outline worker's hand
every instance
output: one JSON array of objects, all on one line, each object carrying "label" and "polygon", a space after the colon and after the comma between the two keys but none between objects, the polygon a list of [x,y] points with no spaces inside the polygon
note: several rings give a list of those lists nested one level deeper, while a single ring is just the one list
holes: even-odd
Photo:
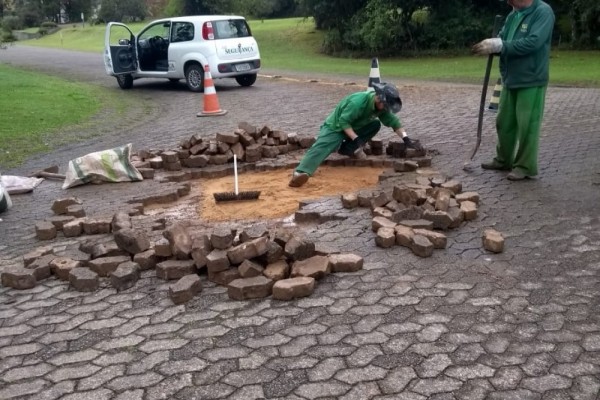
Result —
[{"label": "worker's hand", "polygon": [[478,55],[483,55],[496,54],[501,52],[503,46],[502,39],[498,38],[493,38],[489,39],[486,39],[476,44],[472,48],[472,52]]},{"label": "worker's hand", "polygon": [[404,142],[407,148],[412,148],[416,150],[421,151],[423,150],[423,148],[418,140],[413,141],[407,136],[406,135],[403,139]]},{"label": "worker's hand", "polygon": [[363,159],[367,158],[367,156],[363,149],[365,145],[365,143],[361,138],[357,136],[352,142],[353,148],[356,148],[353,152],[353,157],[357,159]]},{"label": "worker's hand", "polygon": [[361,149],[365,146],[365,142],[359,137],[357,136],[356,138],[352,140],[352,145],[355,150],[355,152],[360,149]]}]

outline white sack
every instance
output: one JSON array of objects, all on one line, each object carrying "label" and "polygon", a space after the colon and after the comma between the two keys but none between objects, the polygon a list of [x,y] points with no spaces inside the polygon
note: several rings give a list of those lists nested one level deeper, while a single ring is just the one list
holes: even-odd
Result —
[{"label": "white sack", "polygon": [[138,181],[144,180],[141,174],[131,163],[130,158],[132,143],[111,149],[92,153],[86,155],[69,161],[68,167],[65,180],[62,189],[65,189],[88,183],[115,182]]}]

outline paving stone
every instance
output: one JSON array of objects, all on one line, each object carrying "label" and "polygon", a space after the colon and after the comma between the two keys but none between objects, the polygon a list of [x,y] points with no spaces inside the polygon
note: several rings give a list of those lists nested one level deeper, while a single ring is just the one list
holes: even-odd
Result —
[{"label": "paving stone", "polygon": [[34,274],[34,271],[30,269],[26,269],[19,266],[15,266],[5,269],[1,274],[1,280],[2,286],[21,290],[30,289],[36,286],[37,280]]},{"label": "paving stone", "polygon": [[158,278],[166,280],[178,280],[187,275],[195,274],[196,268],[195,264],[193,260],[168,260],[158,263],[156,267],[156,274]]},{"label": "paving stone", "polygon": [[[209,273],[216,273],[225,271],[229,269],[231,265],[230,259],[226,250],[214,249],[206,256],[207,260],[206,265]],[[250,248],[250,245],[246,246]]]},{"label": "paving stone", "polygon": [[166,398],[171,398],[182,389],[193,386],[191,374],[182,374],[165,378],[159,383],[153,386],[146,388],[146,400],[162,400]]},{"label": "paving stone", "polygon": [[342,383],[334,382],[323,382],[319,383],[306,383],[299,386],[295,391],[298,395],[308,399],[315,399],[321,397],[338,397],[344,394],[350,390],[351,386]]},{"label": "paving stone", "polygon": [[255,239],[252,239],[237,246],[235,246],[227,250],[226,254],[231,264],[235,265],[243,263],[246,260],[258,257],[264,254],[268,251],[269,247],[268,242],[269,242],[269,238],[265,236],[260,237]]},{"label": "paving stone", "polygon": [[96,389],[104,385],[108,382],[115,378],[123,375],[125,371],[125,366],[121,365],[115,365],[104,368],[97,373],[89,377],[80,380],[76,388],[81,391],[90,390]]},{"label": "paving stone", "polygon": [[56,227],[52,222],[48,221],[40,221],[35,224],[35,231],[37,239],[42,240],[51,240],[57,237],[57,231]]},{"label": "paving stone", "polygon": [[283,300],[289,300],[302,297],[310,296],[314,292],[315,279],[311,277],[298,277],[294,278],[280,280],[275,282],[272,289],[273,297],[274,299]]},{"label": "paving stone", "polygon": [[249,260],[245,260],[238,266],[238,271],[242,278],[249,278],[263,275],[264,268],[259,264],[255,262]]},{"label": "paving stone", "polygon": [[23,255],[23,260],[25,268],[26,267],[39,258],[47,255],[51,255],[53,252],[53,248],[50,246],[40,246],[42,247],[38,247],[31,251]]},{"label": "paving stone", "polygon": [[185,260],[191,258],[192,244],[192,240],[187,230],[183,225],[179,224],[174,224],[167,229],[162,233],[169,242],[171,247],[171,251],[173,255],[176,259]]},{"label": "paving stone", "polygon": [[271,295],[274,282],[271,280],[263,276],[256,276],[258,277],[236,279],[228,284],[228,292],[229,298],[237,300],[244,300],[258,298],[263,298]]},{"label": "paving stone", "polygon": [[140,271],[148,270],[155,268],[160,259],[155,253],[154,249],[150,249],[143,252],[135,254],[133,257],[133,262],[139,265]]},{"label": "paving stone", "polygon": [[195,274],[187,275],[179,279],[175,284],[170,286],[169,291],[169,295],[172,301],[176,304],[180,304],[188,302],[202,290],[202,284],[199,276]]},{"label": "paving stone", "polygon": [[299,261],[307,259],[313,257],[315,250],[315,244],[312,242],[302,237],[296,236],[291,236],[284,245],[284,253],[286,257],[290,260],[295,261]]},{"label": "paving stone", "polygon": [[111,389],[117,391],[127,390],[134,389],[143,388],[159,383],[163,379],[160,375],[153,372],[148,372],[142,374],[118,377],[109,382],[106,386]]},{"label": "paving stone", "polygon": [[[85,209],[82,205],[78,205],[74,204],[67,207],[66,211],[66,215],[76,218],[82,218],[82,227],[85,232],[86,226],[88,227],[87,234],[93,234],[95,229],[96,229],[100,226],[96,225],[97,224],[90,225],[86,225],[86,219],[83,219],[86,215]],[[106,234],[108,229],[107,225],[104,223],[101,228]],[[102,233],[98,231],[97,233]]]},{"label": "paving stone", "polygon": [[118,211],[113,215],[111,223],[111,231],[116,232],[122,229],[131,229],[132,226],[131,221],[129,214],[123,211]]},{"label": "paving stone", "polygon": [[[208,272],[208,279],[213,282],[219,285],[226,286],[231,282],[237,279],[240,279],[241,277],[237,268],[230,268],[224,271],[216,272]],[[269,276],[266,277],[270,278]]]},{"label": "paving stone", "polygon": [[67,238],[80,236],[83,232],[83,225],[84,219],[82,218],[76,218],[76,219],[70,222],[63,224],[63,235]]},{"label": "paving stone", "polygon": [[114,233],[114,239],[119,248],[126,251],[131,254],[136,254],[144,252],[150,248],[150,243],[147,237],[144,232],[138,230],[128,229],[122,229]]},{"label": "paving stone", "polygon": [[376,233],[375,242],[378,247],[384,248],[388,248],[393,247],[396,241],[394,227],[387,227],[383,226],[378,229]]},{"label": "paving stone", "polygon": [[412,242],[410,247],[413,253],[418,256],[423,258],[430,257],[433,253],[434,246],[432,242],[426,237],[422,235],[415,234],[412,239]]},{"label": "paving stone", "polygon": [[49,265],[53,274],[59,279],[65,281],[69,281],[69,275],[71,270],[77,268],[82,267],[82,263],[80,261],[76,261],[66,257],[57,257],[52,260]]},{"label": "paving stone", "polygon": [[303,259],[303,260],[296,261],[292,264],[290,277],[295,277],[311,277],[317,279],[321,279],[325,276],[329,274],[331,270],[331,265],[328,257],[322,256],[314,256],[312,257]]},{"label": "paving stone", "polygon": [[263,272],[266,277],[274,281],[278,281],[289,277],[290,270],[290,266],[288,264],[285,260],[281,260],[274,262],[267,265]]},{"label": "paving stone", "polygon": [[87,264],[90,269],[95,272],[102,277],[108,277],[111,273],[115,271],[120,264],[131,261],[131,256],[113,256],[111,257],[103,257],[91,260]]},{"label": "paving stone", "polygon": [[68,197],[64,198],[59,198],[54,201],[50,209],[57,215],[62,215],[67,213],[67,207],[71,205],[82,205],[83,201],[76,197]]},{"label": "paving stone", "polygon": [[99,287],[99,281],[97,273],[87,268],[75,268],[69,271],[69,282],[76,290],[84,292],[91,292],[97,290]]},{"label": "paving stone", "polygon": [[118,266],[114,271],[110,273],[110,281],[112,286],[119,291],[128,289],[134,286],[140,277],[140,268],[138,264],[132,261],[128,261],[118,265]]}]

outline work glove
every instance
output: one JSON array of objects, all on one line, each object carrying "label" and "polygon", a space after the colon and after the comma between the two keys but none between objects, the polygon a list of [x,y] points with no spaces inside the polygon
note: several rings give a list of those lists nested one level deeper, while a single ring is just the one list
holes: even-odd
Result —
[{"label": "work glove", "polygon": [[352,139],[352,147],[354,150],[354,154],[362,150],[365,145],[365,143],[361,138],[357,136],[353,141]]},{"label": "work glove", "polygon": [[486,39],[476,44],[472,48],[472,52],[478,55],[483,55],[496,54],[501,52],[503,46],[502,39],[498,38],[493,38],[489,39]]},{"label": "work glove", "polygon": [[406,135],[403,139],[403,141],[405,144],[407,148],[411,148],[422,152],[423,148],[418,140],[414,141],[413,141],[407,136]]},{"label": "work glove", "polygon": [[367,158],[367,156],[363,149],[365,145],[365,143],[360,137],[356,137],[352,142],[353,146],[355,149],[352,157],[356,159],[363,159]]}]

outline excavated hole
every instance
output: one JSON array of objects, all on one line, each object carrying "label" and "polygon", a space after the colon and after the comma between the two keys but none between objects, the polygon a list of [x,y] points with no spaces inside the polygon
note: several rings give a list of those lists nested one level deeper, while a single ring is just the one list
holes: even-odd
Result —
[{"label": "excavated hole", "polygon": [[261,191],[260,198],[255,200],[215,202],[213,193],[234,192],[234,176],[229,176],[211,180],[193,181],[190,195],[179,201],[168,206],[154,206],[146,208],[145,213],[150,215],[160,213],[167,217],[188,218],[199,218],[207,222],[216,222],[245,220],[281,219],[294,214],[298,209],[300,201],[318,199],[324,197],[343,194],[376,187],[384,168],[362,167],[339,167],[321,166],[302,188],[289,188],[288,183],[292,173],[292,169],[285,169],[261,172],[249,172],[238,175],[239,192],[248,191]]}]

